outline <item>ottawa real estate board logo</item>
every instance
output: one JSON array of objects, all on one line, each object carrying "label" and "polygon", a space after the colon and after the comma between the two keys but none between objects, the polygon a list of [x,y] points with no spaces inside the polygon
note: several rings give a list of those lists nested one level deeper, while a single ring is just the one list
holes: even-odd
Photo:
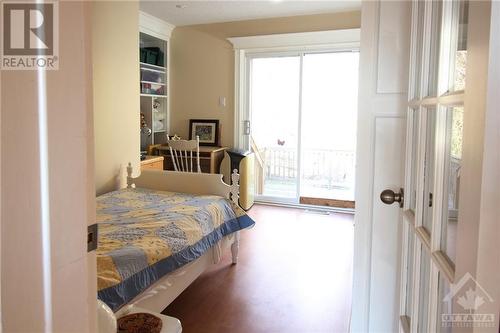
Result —
[{"label": "ottawa real estate board logo", "polygon": [[35,70],[39,69],[54,70],[58,69],[59,36],[58,31],[58,3],[54,1],[34,2],[2,1],[1,10],[1,64],[0,66],[2,70]]},{"label": "ottawa real estate board logo", "polygon": [[445,308],[441,316],[441,326],[451,328],[451,327],[468,328],[489,328],[494,327],[497,319],[495,313],[490,313],[485,306],[495,301],[490,294],[478,283],[470,273],[466,273],[457,283],[452,285],[449,291],[442,300],[444,304],[447,304],[447,309]]}]

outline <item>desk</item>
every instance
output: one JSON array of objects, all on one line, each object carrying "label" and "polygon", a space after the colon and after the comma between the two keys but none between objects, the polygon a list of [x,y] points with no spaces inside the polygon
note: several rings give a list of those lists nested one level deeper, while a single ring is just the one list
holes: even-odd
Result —
[{"label": "desk", "polygon": [[140,164],[141,166],[141,170],[149,169],[162,170],[163,170],[164,157],[162,156],[148,156],[150,155],[146,156],[146,159],[142,160]]},{"label": "desk", "polygon": [[[227,147],[199,146],[200,163],[201,171],[205,173],[219,173],[220,163],[224,157],[224,153]],[[159,154],[165,157],[163,162],[163,166],[164,170],[174,170],[172,160],[170,154],[169,148],[166,144],[156,148]],[[195,152],[193,155],[195,156]]]}]

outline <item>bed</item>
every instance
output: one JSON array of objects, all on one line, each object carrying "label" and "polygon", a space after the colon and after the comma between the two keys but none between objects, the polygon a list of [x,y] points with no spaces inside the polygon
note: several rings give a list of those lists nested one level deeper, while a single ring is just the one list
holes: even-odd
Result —
[{"label": "bed", "polygon": [[132,178],[133,170],[129,163],[127,170],[127,188],[105,194],[97,198],[97,218],[99,238],[97,252],[98,298],[105,302],[115,313],[127,305],[137,306],[151,311],[160,312],[166,307],[209,266],[219,261],[225,251],[231,249],[233,263],[237,262],[240,230],[252,227],[255,223],[238,205],[238,175],[235,170],[232,175],[233,185],[230,186],[222,182],[222,175],[210,174],[184,173],[168,171],[144,170],[138,178]]}]

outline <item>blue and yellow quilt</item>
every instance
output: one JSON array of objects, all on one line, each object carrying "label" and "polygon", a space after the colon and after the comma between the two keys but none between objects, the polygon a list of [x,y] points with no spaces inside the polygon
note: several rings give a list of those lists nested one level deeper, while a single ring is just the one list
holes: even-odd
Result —
[{"label": "blue and yellow quilt", "polygon": [[99,237],[97,251],[98,297],[115,311],[138,295],[164,275],[198,258],[226,235],[254,225],[254,221],[241,209],[228,200],[218,196],[202,196],[145,189],[125,189],[101,195],[97,199],[97,220]]}]

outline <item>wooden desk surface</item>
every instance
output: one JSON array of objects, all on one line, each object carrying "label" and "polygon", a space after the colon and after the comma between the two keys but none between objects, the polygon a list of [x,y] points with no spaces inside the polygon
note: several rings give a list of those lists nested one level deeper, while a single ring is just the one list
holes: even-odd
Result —
[{"label": "wooden desk surface", "polygon": [[141,161],[140,166],[141,164],[141,170],[152,169],[159,170],[163,170],[163,165],[164,157],[162,156],[152,156],[148,155],[145,159]]},{"label": "wooden desk surface", "polygon": [[[224,147],[206,146],[200,146],[199,149],[200,153],[213,153],[226,150],[227,148],[228,147]],[[162,146],[155,148],[161,151],[169,151],[169,149],[168,145],[162,145]]]},{"label": "wooden desk surface", "polygon": [[[227,147],[201,146],[199,147],[200,157],[200,164],[202,172],[213,173],[219,173],[220,165],[224,157],[224,153]],[[163,145],[156,148],[159,154],[165,156],[164,165],[164,170],[173,170],[173,164],[170,155],[170,151],[168,145]]]},{"label": "wooden desk surface", "polygon": [[164,157],[162,156],[155,156],[147,155],[145,159],[143,160],[141,160],[141,165],[153,163],[163,161],[164,159]]}]

